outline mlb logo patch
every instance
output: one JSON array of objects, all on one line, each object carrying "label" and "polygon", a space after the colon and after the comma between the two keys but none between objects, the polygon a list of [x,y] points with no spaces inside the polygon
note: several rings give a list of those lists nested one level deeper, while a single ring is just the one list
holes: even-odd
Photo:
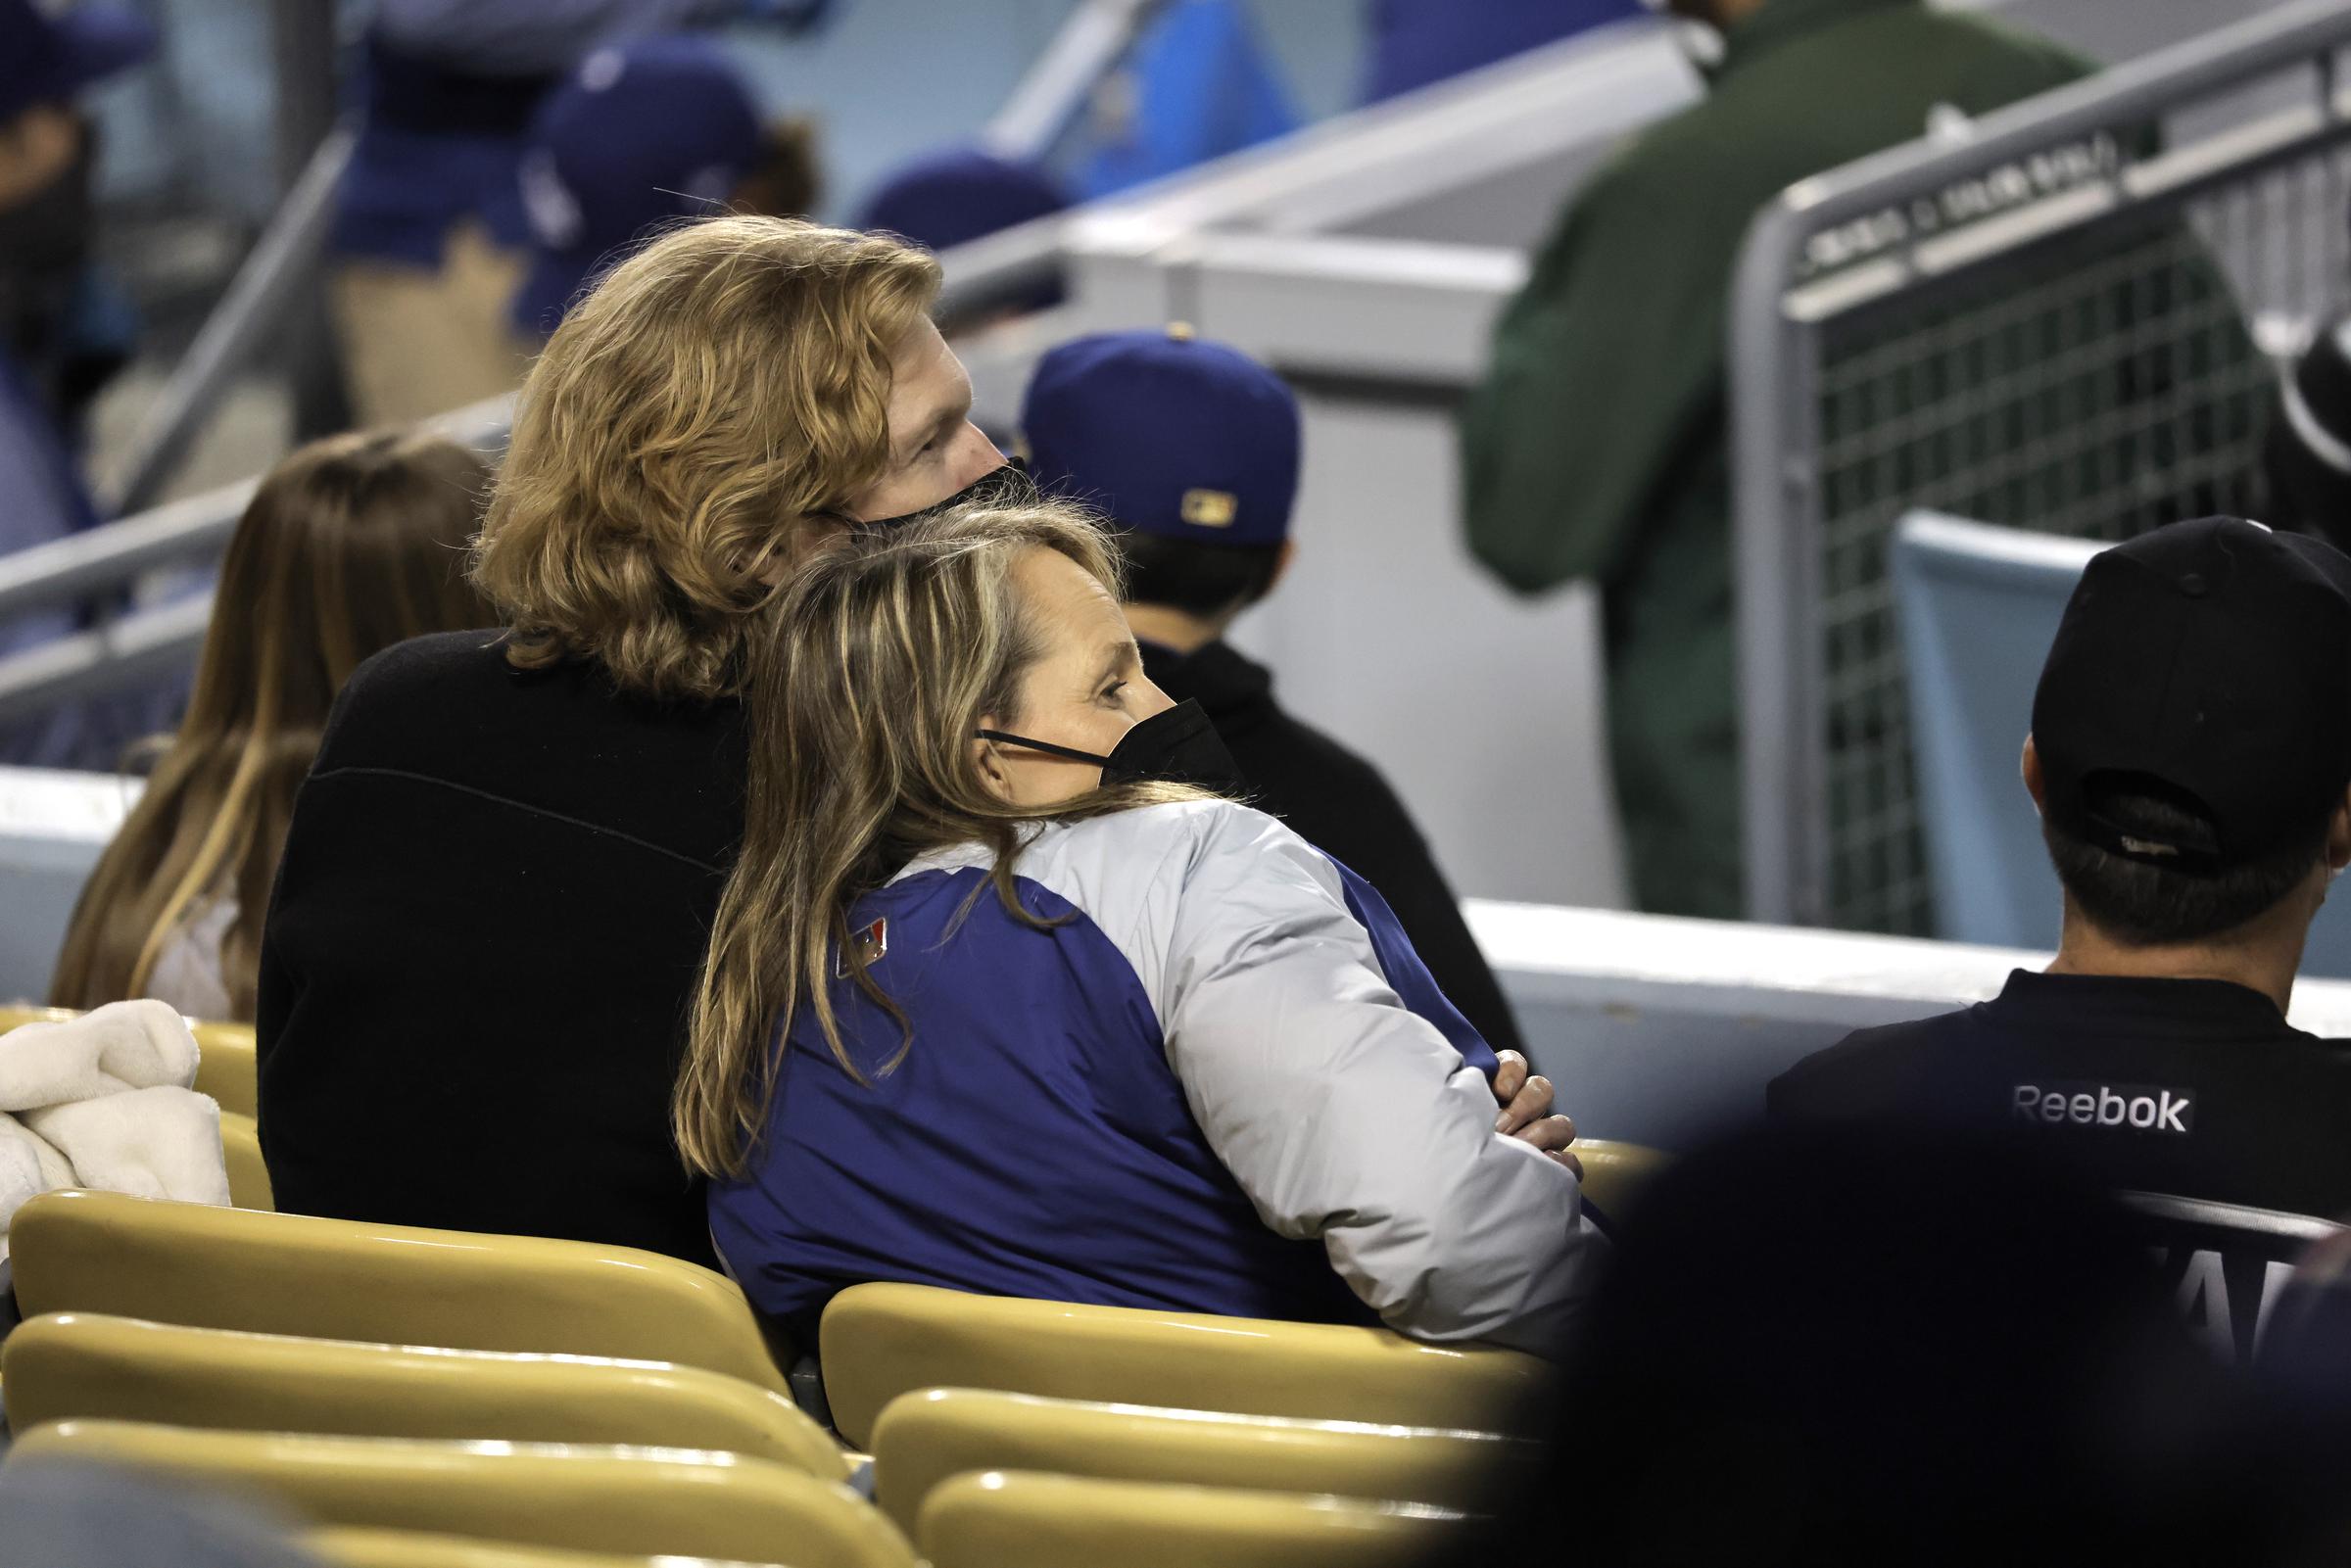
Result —
[{"label": "mlb logo patch", "polygon": [[848,978],[851,973],[849,956],[852,951],[858,965],[869,969],[887,955],[887,922],[886,918],[878,918],[868,925],[849,933],[849,946],[837,960],[836,978]]}]

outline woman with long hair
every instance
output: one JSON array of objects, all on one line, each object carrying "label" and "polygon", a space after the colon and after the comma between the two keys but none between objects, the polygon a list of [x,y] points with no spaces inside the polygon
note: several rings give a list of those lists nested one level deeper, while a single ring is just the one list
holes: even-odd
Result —
[{"label": "woman with long hair", "polygon": [[748,647],[749,768],[744,844],[717,912],[676,1100],[676,1136],[689,1164],[712,1177],[709,1214],[719,1251],[761,1311],[805,1336],[833,1292],[884,1279],[1123,1306],[1388,1324],[1420,1336],[1547,1346],[1586,1292],[1602,1245],[1583,1212],[1563,1117],[1526,1139],[1498,1132],[1490,1050],[1443,1000],[1378,898],[1275,820],[1187,783],[1222,771],[1214,735],[1194,705],[1172,706],[1143,676],[1116,595],[1116,559],[1102,531],[1071,508],[969,505],[899,528],[860,531],[821,547],[794,577]]},{"label": "woman with long hair", "polygon": [[262,922],[298,788],[309,769],[337,692],[358,665],[379,649],[422,634],[488,625],[492,617],[466,582],[466,554],[490,473],[476,452],[438,436],[387,432],[339,435],[298,449],[265,477],[238,523],[220,570],[216,601],[186,716],[153,770],[144,792],[86,882],[70,927],[53,984],[53,1001],[76,1008],[152,995],[200,1018],[253,1018]]}]

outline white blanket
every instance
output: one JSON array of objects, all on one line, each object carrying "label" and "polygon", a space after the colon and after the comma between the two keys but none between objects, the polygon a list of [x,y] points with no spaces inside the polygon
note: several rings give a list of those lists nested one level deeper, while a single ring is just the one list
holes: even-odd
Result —
[{"label": "white blanket", "polygon": [[7,1228],[20,1205],[40,1192],[72,1186],[225,1206],[229,1197],[216,1102],[192,1089],[200,1049],[179,1015],[161,1001],[141,1000],[110,1004],[70,1021],[28,1023],[0,1036],[0,1256],[5,1256]]}]

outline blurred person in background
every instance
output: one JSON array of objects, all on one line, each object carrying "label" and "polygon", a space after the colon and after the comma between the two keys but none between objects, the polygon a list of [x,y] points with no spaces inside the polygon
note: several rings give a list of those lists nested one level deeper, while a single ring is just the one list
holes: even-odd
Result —
[{"label": "blurred person in background", "polygon": [[1241,0],[1167,0],[1148,21],[1120,70],[1110,73],[1095,89],[1073,184],[1082,200],[1102,198],[1285,135],[1302,123],[1288,89]]},{"label": "blurred person in background", "polygon": [[2327,540],[2339,547],[2351,546],[2351,314],[2327,321],[2281,373],[2263,451],[2268,497],[2266,519],[2279,526]]},{"label": "blurred person in background", "polygon": [[1991,21],[1910,0],[1668,0],[1671,12],[1719,34],[1720,58],[1705,66],[1706,100],[1642,132],[1573,198],[1495,330],[1490,367],[1461,418],[1464,509],[1471,549],[1514,591],[1532,595],[1583,577],[1602,586],[1611,760],[1636,901],[1646,911],[1735,919],[1744,914],[1724,363],[1729,273],[1756,209],[1793,181],[1927,133],[1932,112],[1977,115],[2077,79],[2093,69],[2087,59]]},{"label": "blurred person in background", "polygon": [[1643,15],[1643,0],[1370,0],[1366,9],[1370,44],[1361,102],[1377,103],[1592,28]]},{"label": "blurred person in background", "polygon": [[507,327],[509,309],[526,267],[531,234],[517,181],[527,134],[540,106],[589,55],[610,43],[744,15],[797,29],[822,21],[827,0],[376,0],[354,87],[361,131],[341,188],[330,249],[336,261],[331,289],[355,416],[362,425],[409,422],[513,389],[525,367],[525,351]]},{"label": "blurred person in background", "polygon": [[208,1020],[253,1019],[263,920],[298,787],[318,748],[337,690],[368,655],[412,637],[481,625],[488,613],[464,578],[465,554],[491,473],[480,454],[437,436],[379,433],[333,436],[296,451],[265,476],[229,543],[186,717],[152,771],[143,794],[93,870],[70,924],[54,981],[53,1002],[84,1010],[125,998],[154,997],[188,1015]]},{"label": "blurred person in background", "polygon": [[2351,855],[2351,560],[2327,544],[2226,517],[2171,525],[2094,555],[2069,603],[2038,688],[2021,769],[2065,897],[2059,950],[2047,973],[2013,972],[1998,998],[1952,1014],[1860,1031],[1773,1081],[1771,1113],[1809,1125],[1914,1117],[1996,1130],[2069,1153],[2116,1187],[2324,1216],[2351,1213],[2351,1045],[2297,1030],[2285,1020],[2309,926]]},{"label": "blurred person in background", "polygon": [[1364,878],[1390,907],[1445,994],[1495,1050],[1517,1055],[1522,1042],[1507,1002],[1463,918],[1460,905],[1402,800],[1372,764],[1286,712],[1273,698],[1271,673],[1223,641],[1235,618],[1268,595],[1286,574],[1295,552],[1289,534],[1301,455],[1301,423],[1295,397],[1275,374],[1236,351],[1176,328],[1092,335],[1056,348],[1038,362],[1021,415],[1032,479],[1045,491],[1101,510],[1115,523],[1126,565],[1124,595],[1148,679],[1174,700],[1198,700],[1237,763],[1242,797]]},{"label": "blurred person in background", "polygon": [[745,689],[750,763],[744,842],[713,926],[676,1107],[680,1149],[709,1177],[712,1237],[755,1307],[807,1344],[837,1291],[876,1279],[1101,1305],[1387,1326],[1433,1341],[1485,1340],[1549,1353],[1592,1288],[1607,1247],[1581,1206],[1563,1116],[1507,1137],[1494,1120],[1496,1057],[1443,999],[1392,917],[1346,870],[1268,816],[1197,786],[1231,768],[1194,703],[1174,704],[1146,676],[1116,594],[1118,556],[1105,531],[1072,505],[971,505],[899,529],[859,531],[816,550],[759,628]]},{"label": "blurred person in background", "polygon": [[[897,235],[936,254],[1062,212],[1072,203],[1052,174],[1031,164],[1006,159],[980,149],[956,147],[925,155],[893,169],[867,199],[853,226]],[[971,302],[940,322],[948,337],[1060,304],[1065,294],[1058,268],[1044,279],[1016,284],[994,297]]]},{"label": "blurred person in background", "polygon": [[749,84],[719,46],[696,34],[666,34],[600,49],[590,55],[535,117],[520,166],[521,187],[532,235],[530,267],[511,305],[511,323],[535,347],[559,322],[567,307],[629,246],[664,222],[722,212],[785,217],[806,216],[819,196],[812,128],[804,119],[763,123]]},{"label": "blurred person in background", "polygon": [[[136,313],[95,258],[96,221],[94,192],[100,155],[96,124],[75,106],[82,91],[152,57],[157,42],[153,25],[133,12],[98,3],[43,10],[28,0],[0,0],[0,363],[46,414],[62,446],[78,451],[86,408],[99,391],[135,352]],[[9,530],[0,530],[0,548],[13,547]]]}]

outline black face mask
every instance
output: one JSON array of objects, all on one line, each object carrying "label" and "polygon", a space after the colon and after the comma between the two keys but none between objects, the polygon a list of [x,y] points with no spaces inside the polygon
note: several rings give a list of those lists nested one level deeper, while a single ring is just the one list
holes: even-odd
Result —
[{"label": "black face mask", "polygon": [[976,732],[983,738],[1101,766],[1104,786],[1131,781],[1154,781],[1188,784],[1223,793],[1238,793],[1245,785],[1238,768],[1198,700],[1188,699],[1133,725],[1107,756],[987,729]]},{"label": "black face mask", "polygon": [[1032,504],[1040,499],[1040,494],[1022,460],[1015,458],[985,474],[961,491],[924,508],[886,518],[864,520],[856,526],[871,528],[893,528],[936,517],[958,506],[974,503],[1013,506]]}]

